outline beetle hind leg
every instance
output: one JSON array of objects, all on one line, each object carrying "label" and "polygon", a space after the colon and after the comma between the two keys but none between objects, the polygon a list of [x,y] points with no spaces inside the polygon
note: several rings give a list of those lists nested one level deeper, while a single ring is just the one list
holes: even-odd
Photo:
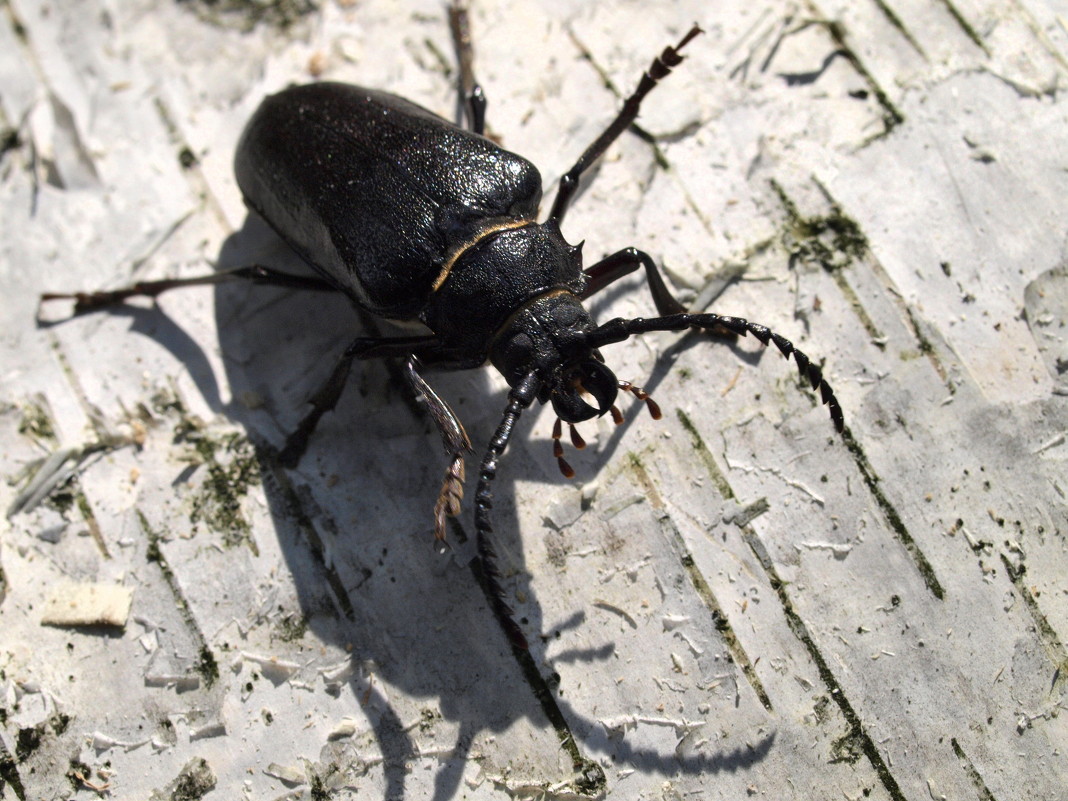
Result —
[{"label": "beetle hind leg", "polygon": [[312,407],[289,436],[279,455],[280,462],[287,467],[294,467],[303,456],[307,448],[309,439],[322,416],[335,408],[345,386],[353,361],[394,356],[408,356],[422,348],[431,349],[439,343],[434,336],[388,338],[360,337],[353,340],[342,354],[328,378],[308,400]]},{"label": "beetle hind leg", "polygon": [[204,275],[151,281],[140,281],[119,289],[88,292],[56,293],[45,293],[40,296],[41,303],[59,300],[72,300],[73,304],[72,317],[123,303],[127,300],[138,297],[155,298],[168,290],[196,286],[214,285],[232,280],[246,280],[256,284],[319,291],[337,292],[337,288],[325,280],[312,276],[301,276],[282,272],[260,265],[249,265]]}]

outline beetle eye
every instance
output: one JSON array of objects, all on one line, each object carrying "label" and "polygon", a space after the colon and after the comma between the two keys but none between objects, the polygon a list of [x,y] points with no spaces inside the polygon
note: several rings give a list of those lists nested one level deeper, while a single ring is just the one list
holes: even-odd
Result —
[{"label": "beetle eye", "polygon": [[552,404],[557,414],[563,421],[571,423],[581,422],[604,414],[610,410],[618,394],[618,383],[614,374],[603,363],[590,359],[577,365],[564,373],[560,385],[551,394]]}]

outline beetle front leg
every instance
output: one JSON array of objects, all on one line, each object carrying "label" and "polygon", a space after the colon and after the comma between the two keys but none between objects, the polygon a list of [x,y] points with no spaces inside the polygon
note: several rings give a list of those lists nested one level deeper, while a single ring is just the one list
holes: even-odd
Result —
[{"label": "beetle front leg", "polygon": [[695,24],[675,46],[665,48],[642,76],[636,89],[624,102],[623,107],[612,122],[585,151],[561,179],[549,218],[561,222],[579,185],[580,177],[636,119],[645,96],[684,59],[678,52],[703,30]]},{"label": "beetle front leg", "polygon": [[[687,313],[689,310],[676,299],[668,288],[656,264],[648,254],[633,247],[628,247],[591,266],[584,271],[588,281],[586,289],[581,296],[584,301],[620,278],[633,272],[641,266],[646,269],[647,282],[658,313],[663,317]],[[706,329],[710,334],[731,339],[736,337],[737,333],[721,326]]]},{"label": "beetle front leg", "polygon": [[647,282],[657,310],[661,316],[683,313],[688,310],[672,295],[652,258],[648,254],[633,247],[628,247],[601,260],[584,271],[587,278],[587,286],[581,296],[581,300],[586,300],[620,278],[633,272],[640,267],[645,267]]},{"label": "beetle front leg", "polygon": [[425,404],[441,435],[443,444],[450,461],[434,510],[435,528],[435,538],[441,543],[446,542],[446,518],[456,516],[460,513],[465,477],[465,454],[472,451],[471,443],[461,422],[453,411],[416,371],[420,363],[414,354],[407,360],[404,372],[410,386],[417,399]]},{"label": "beetle front leg", "polygon": [[323,415],[335,408],[347,380],[353,361],[396,356],[408,356],[424,348],[431,352],[440,344],[435,336],[413,336],[409,337],[381,338],[360,337],[352,341],[343,353],[326,381],[308,400],[313,407],[299,423],[295,431],[288,438],[278,458],[285,467],[293,467],[299,462],[307,448],[309,438]]}]

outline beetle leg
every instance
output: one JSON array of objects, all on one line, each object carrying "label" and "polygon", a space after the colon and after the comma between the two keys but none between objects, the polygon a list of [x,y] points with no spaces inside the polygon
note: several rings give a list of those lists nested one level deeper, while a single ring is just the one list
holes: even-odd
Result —
[{"label": "beetle leg", "polygon": [[808,382],[814,391],[818,391],[822,402],[827,406],[834,426],[839,433],[844,432],[844,417],[839,403],[831,387],[823,377],[821,369],[804,353],[795,347],[792,342],[764,326],[741,318],[725,316],[712,313],[695,314],[675,314],[652,319],[635,318],[630,320],[618,318],[601,325],[588,334],[587,341],[591,347],[596,348],[609,344],[623,341],[631,336],[654,331],[679,331],[691,328],[714,331],[725,330],[738,336],[753,334],[764,346],[773,342],[785,358],[793,356],[802,380]]},{"label": "beetle leg", "polygon": [[620,278],[633,272],[640,266],[645,268],[648,285],[658,312],[663,316],[687,312],[686,308],[672,295],[652,258],[648,254],[633,247],[628,247],[613,254],[590,266],[584,271],[587,278],[587,285],[580,297],[584,301]]},{"label": "beetle leg", "polygon": [[247,280],[257,284],[303,289],[308,290],[337,292],[336,286],[315,276],[299,276],[278,271],[259,265],[250,265],[193,277],[140,282],[119,289],[90,292],[60,293],[43,293],[40,298],[41,303],[54,300],[65,299],[74,300],[73,314],[78,315],[123,302],[133,297],[145,297],[154,298],[168,290],[193,286],[210,285],[238,279]]},{"label": "beetle leg", "polygon": [[587,149],[560,181],[549,219],[562,220],[578,187],[581,176],[636,119],[645,96],[683,60],[678,51],[703,31],[695,24],[675,46],[665,48],[642,76],[636,89],[625,101],[622,108],[614,120]]},{"label": "beetle leg", "polygon": [[467,4],[466,0],[454,0],[449,7],[449,19],[459,66],[459,103],[467,119],[468,126],[475,134],[484,135],[485,115],[487,103],[483,90],[474,77],[473,62],[473,48],[471,38]]},{"label": "beetle leg", "polygon": [[321,417],[336,406],[346,382],[353,361],[394,356],[408,356],[422,348],[431,348],[439,343],[434,336],[413,336],[409,337],[380,338],[360,337],[352,341],[343,353],[326,381],[309,399],[312,408],[288,438],[278,458],[285,467],[293,467],[300,461],[307,447],[309,437],[314,431]]},{"label": "beetle leg", "polygon": [[435,528],[435,538],[443,544],[446,537],[446,517],[459,515],[465,478],[465,454],[473,449],[463,425],[450,407],[427,383],[418,373],[419,361],[414,355],[407,360],[404,372],[409,385],[418,399],[425,404],[441,435],[443,444],[450,461],[434,510]]},{"label": "beetle leg", "polygon": [[505,598],[496,563],[496,553],[490,539],[493,531],[489,516],[492,505],[491,481],[495,478],[498,462],[510,439],[514,426],[522,411],[530,405],[540,389],[541,383],[534,373],[529,373],[509,394],[509,400],[501,421],[488,447],[481,463],[475,498],[475,521],[483,587],[494,613],[513,647],[517,651],[528,651],[529,646]]}]

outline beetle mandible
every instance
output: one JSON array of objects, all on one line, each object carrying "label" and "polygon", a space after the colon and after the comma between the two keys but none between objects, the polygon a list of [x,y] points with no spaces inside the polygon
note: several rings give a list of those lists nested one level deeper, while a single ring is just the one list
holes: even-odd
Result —
[{"label": "beetle mandible", "polygon": [[[469,440],[457,416],[419,375],[419,364],[464,370],[490,362],[510,384],[507,406],[481,460],[475,496],[475,520],[479,554],[494,610],[515,647],[527,647],[499,586],[490,534],[491,483],[519,416],[532,402],[551,403],[558,418],[554,430],[554,452],[565,475],[574,475],[562,457],[561,422],[571,425],[573,443],[583,445],[573,425],[610,412],[621,421],[615,402],[621,388],[646,401],[655,417],[660,413],[642,389],[615,378],[598,349],[637,334],[693,328],[755,337],[794,357],[802,377],[818,391],[838,431],[843,431],[843,412],[819,368],[791,342],[755,322],[711,313],[689,313],[671,294],[650,255],[629,246],[583,269],[580,248],[566,243],[559,229],[583,174],[636,119],[644,97],[683,60],[680,51],[702,31],[697,25],[656,57],[614,119],[563,176],[547,219],[537,223],[543,181],[535,165],[484,137],[485,98],[474,78],[465,4],[453,2],[450,19],[460,61],[460,89],[469,125],[460,127],[397,95],[340,83],[298,85],[266,98],[248,123],[235,153],[235,174],[245,200],[317,273],[317,277],[293,276],[256,265],[194,278],[147,282],[114,291],[44,295],[41,299],[74,298],[76,314],[136,296],[155,296],[171,288],[241,278],[259,283],[342,292],[361,308],[381,318],[421,321],[431,333],[422,336],[358,337],[350,343],[281,453],[283,463],[296,463],[320,417],[336,405],[353,360],[403,356],[406,377],[416,397],[428,406],[450,459],[434,511],[436,537],[444,543],[447,516],[459,513]],[[659,316],[594,323],[582,301],[641,266]]]}]

